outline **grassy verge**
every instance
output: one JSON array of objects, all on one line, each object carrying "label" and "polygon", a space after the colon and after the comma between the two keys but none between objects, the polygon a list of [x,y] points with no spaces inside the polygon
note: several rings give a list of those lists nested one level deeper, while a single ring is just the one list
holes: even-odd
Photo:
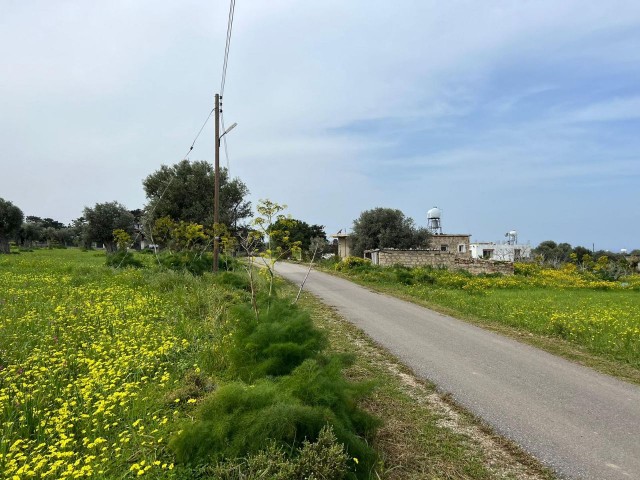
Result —
[{"label": "grassy verge", "polygon": [[613,282],[603,281],[570,268],[563,270],[540,269],[527,266],[524,272],[510,277],[472,277],[459,272],[440,270],[393,268],[383,268],[357,264],[352,268],[323,268],[327,272],[339,275],[362,285],[433,309],[517,339],[597,370],[640,385],[640,277],[636,276]]},{"label": "grassy verge", "polygon": [[309,294],[303,294],[302,305],[311,312],[316,325],[328,334],[330,349],[335,352],[356,354],[355,364],[347,371],[350,378],[359,381],[373,381],[376,385],[374,393],[364,401],[363,407],[385,421],[374,439],[374,444],[381,453],[380,478],[390,479],[484,479],[499,478],[522,479],[550,479],[556,477],[513,444],[494,434],[490,429],[435,391],[433,385],[417,380],[410,371],[385,350],[371,341],[366,335]]}]

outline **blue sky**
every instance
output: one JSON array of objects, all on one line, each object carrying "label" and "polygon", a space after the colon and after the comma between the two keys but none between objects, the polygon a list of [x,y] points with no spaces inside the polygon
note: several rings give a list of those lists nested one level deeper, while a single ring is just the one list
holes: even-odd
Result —
[{"label": "blue sky", "polygon": [[[471,233],[477,241],[501,240],[507,230],[518,229],[521,239],[535,244],[547,239],[608,249],[640,248],[640,5],[634,1],[497,2],[451,1],[238,1],[225,96],[225,120],[240,124],[228,137],[231,172],[244,180],[254,199],[267,198],[287,204],[293,217],[325,225],[329,232],[350,226],[361,211],[379,206],[398,208],[425,226],[427,210],[435,204],[443,210],[443,227],[448,233]],[[161,165],[179,162],[209,110],[219,85],[228,4],[224,2],[115,1],[105,2],[4,0],[0,17],[0,142],[3,148],[0,194],[31,214],[68,221],[80,215],[84,206],[115,199],[134,209],[145,203],[141,180]],[[190,156],[191,160],[213,160],[213,134],[207,130]]]}]

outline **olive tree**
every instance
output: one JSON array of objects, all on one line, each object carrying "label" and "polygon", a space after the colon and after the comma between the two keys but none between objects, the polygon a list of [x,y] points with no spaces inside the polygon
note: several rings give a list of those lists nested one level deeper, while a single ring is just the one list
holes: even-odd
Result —
[{"label": "olive tree", "polygon": [[[147,216],[146,221],[148,225],[153,225],[158,218],[168,217],[172,220],[199,224],[208,228],[213,225],[214,211],[213,201],[214,193],[214,169],[208,162],[183,160],[171,166],[162,165],[160,169],[145,178],[143,184],[148,201],[146,208]],[[250,194],[247,186],[238,178],[230,179],[227,169],[221,167],[220,174],[220,223],[235,231],[239,226],[240,221],[251,216],[251,203],[244,199]]]},{"label": "olive tree", "polygon": [[365,250],[379,248],[398,248],[403,249],[424,247],[428,246],[430,235],[426,229],[415,227],[413,219],[406,217],[399,209],[383,208],[375,208],[362,212],[358,219],[354,220],[352,237],[353,241],[352,253],[356,256],[362,256]]},{"label": "olive tree", "polygon": [[111,202],[97,204],[92,208],[84,207],[84,217],[86,220],[86,231],[87,239],[91,242],[103,243],[108,253],[116,251],[116,242],[114,238],[114,230],[122,230],[132,236],[134,229],[134,215],[127,210],[123,205],[115,201]]},{"label": "olive tree", "polygon": [[9,242],[12,237],[20,230],[24,217],[22,210],[8,201],[0,198],[0,253],[10,254],[10,247]]}]

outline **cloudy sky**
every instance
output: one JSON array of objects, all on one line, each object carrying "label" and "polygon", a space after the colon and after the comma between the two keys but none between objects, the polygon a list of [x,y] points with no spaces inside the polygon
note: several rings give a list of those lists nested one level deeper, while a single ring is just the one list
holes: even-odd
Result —
[{"label": "cloudy sky", "polygon": [[[443,210],[443,229],[449,233],[471,233],[476,241],[502,240],[506,231],[517,229],[521,239],[535,244],[547,239],[608,249],[640,248],[640,1],[383,1],[237,0],[224,104],[225,120],[240,124],[228,137],[230,171],[248,184],[254,202],[262,197],[287,204],[293,217],[327,226],[328,233],[351,225],[360,212],[377,206],[399,208],[419,225],[426,225],[426,210],[436,205]],[[81,215],[82,207],[116,199],[132,209],[145,205],[141,180],[161,165],[179,162],[212,106],[214,93],[219,90],[228,10],[228,1],[108,0],[0,0],[0,197],[13,201],[28,214],[68,221]],[[189,159],[213,161],[213,127],[209,123]]]}]

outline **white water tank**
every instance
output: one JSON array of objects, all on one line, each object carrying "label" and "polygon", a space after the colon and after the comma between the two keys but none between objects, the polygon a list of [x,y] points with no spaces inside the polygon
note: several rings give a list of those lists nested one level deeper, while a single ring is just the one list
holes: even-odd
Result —
[{"label": "white water tank", "polygon": [[441,210],[436,207],[434,207],[427,211],[428,219],[440,219],[441,217]]}]

